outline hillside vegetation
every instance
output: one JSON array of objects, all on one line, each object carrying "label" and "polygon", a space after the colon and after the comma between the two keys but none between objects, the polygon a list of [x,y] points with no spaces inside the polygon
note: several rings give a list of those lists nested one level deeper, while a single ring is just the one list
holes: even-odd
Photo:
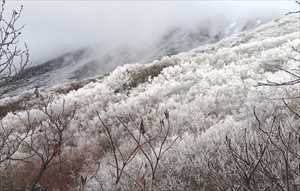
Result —
[{"label": "hillside vegetation", "polygon": [[[193,50],[146,64],[130,64],[118,67],[108,75],[87,84],[64,92],[54,91],[41,91],[31,95],[36,98],[23,102],[24,106],[11,112],[5,112],[1,121],[0,135],[6,138],[0,141],[0,170],[5,178],[0,183],[0,190],[14,190],[27,188],[31,190],[37,190],[37,186],[51,190],[116,190],[225,190],[262,190],[295,191],[300,189],[300,157],[299,99],[299,88],[300,32],[299,14],[292,14],[275,20],[251,30],[232,36],[214,44],[204,45]],[[23,98],[19,97],[1,99],[2,108],[10,102]]]}]

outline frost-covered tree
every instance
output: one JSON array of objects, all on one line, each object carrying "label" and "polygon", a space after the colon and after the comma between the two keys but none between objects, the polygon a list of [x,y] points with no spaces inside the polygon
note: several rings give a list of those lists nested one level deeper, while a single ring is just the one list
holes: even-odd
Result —
[{"label": "frost-covered tree", "polygon": [[[3,0],[1,4],[0,11],[0,88],[4,86],[8,83],[13,81],[17,79],[18,74],[20,74],[29,63],[29,51],[25,43],[24,47],[20,45],[19,39],[22,34],[21,32],[24,26],[18,24],[23,10],[23,6],[20,7],[20,9],[13,9],[11,14],[9,15],[6,10],[6,4],[5,0]],[[6,93],[0,91],[0,96]]]}]

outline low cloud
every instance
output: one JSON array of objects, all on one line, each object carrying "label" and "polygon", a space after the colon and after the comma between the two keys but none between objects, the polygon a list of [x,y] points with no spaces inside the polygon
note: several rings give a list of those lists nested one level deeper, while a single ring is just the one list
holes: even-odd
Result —
[{"label": "low cloud", "polygon": [[286,12],[297,9],[296,5],[291,1],[138,1],[51,1],[26,1],[18,2],[8,2],[8,8],[17,7],[22,4],[24,5],[24,12],[21,21],[25,26],[23,38],[28,44],[30,48],[33,61],[40,62],[59,55],[65,52],[100,43],[107,45],[129,44],[141,46],[155,40],[168,29],[173,26],[182,26],[189,27],[197,24],[201,19],[204,24],[206,19],[211,21],[225,19],[232,21],[239,20],[245,20],[253,18],[264,18],[268,19],[282,15]]}]

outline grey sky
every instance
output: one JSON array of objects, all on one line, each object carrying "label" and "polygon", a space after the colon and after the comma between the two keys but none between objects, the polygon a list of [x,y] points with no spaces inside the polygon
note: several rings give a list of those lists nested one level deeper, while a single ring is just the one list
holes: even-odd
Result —
[{"label": "grey sky", "polygon": [[24,37],[30,48],[33,61],[49,59],[67,51],[90,45],[99,43],[112,44],[139,44],[148,43],[153,40],[170,26],[177,25],[184,25],[191,26],[197,22],[200,18],[210,18],[217,19],[226,17],[234,20],[255,17],[276,17],[282,15],[288,11],[296,9],[296,5],[291,1],[260,1],[255,1],[152,1],[22,1],[21,3],[17,1],[8,2],[8,7],[16,7],[22,3],[24,6],[24,12],[21,22],[26,24],[24,31]]}]

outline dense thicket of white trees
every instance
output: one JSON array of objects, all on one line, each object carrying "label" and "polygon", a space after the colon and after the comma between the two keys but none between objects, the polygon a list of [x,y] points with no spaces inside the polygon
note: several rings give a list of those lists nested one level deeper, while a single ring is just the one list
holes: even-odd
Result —
[{"label": "dense thicket of white trees", "polygon": [[[40,172],[48,161],[58,164],[77,154],[84,155],[82,168],[75,170],[74,179],[88,190],[248,190],[297,190],[299,182],[299,140],[299,117],[297,113],[299,106],[298,100],[294,98],[299,96],[299,82],[289,87],[280,83],[298,81],[297,71],[300,63],[299,15],[292,14],[249,31],[223,40],[215,44],[203,46],[189,52],[170,57],[144,65],[132,64],[119,67],[110,74],[97,82],[91,83],[80,89],[56,96],[50,100],[42,92],[29,109],[7,114],[2,120],[3,129],[13,128],[15,133],[12,138],[26,136],[25,141],[13,156],[8,158],[9,165],[15,164],[12,157],[41,161],[37,163],[43,165],[36,172]],[[41,137],[50,135],[49,140]],[[31,186],[38,182],[35,178]],[[34,136],[42,138],[30,139]]]}]

